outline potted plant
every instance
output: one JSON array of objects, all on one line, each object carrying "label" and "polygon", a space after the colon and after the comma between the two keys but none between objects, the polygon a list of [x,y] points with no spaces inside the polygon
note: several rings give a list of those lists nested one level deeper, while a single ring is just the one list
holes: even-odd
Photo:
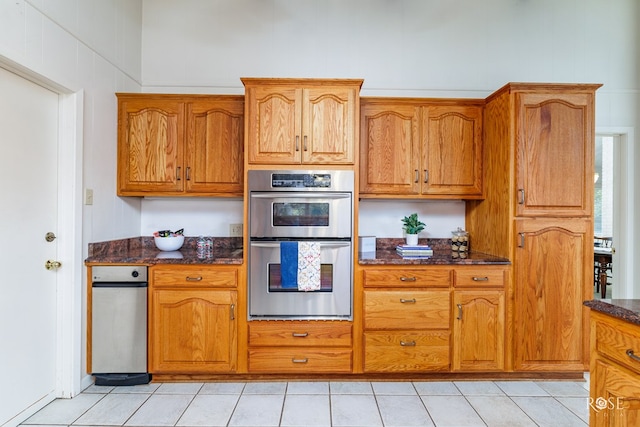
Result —
[{"label": "potted plant", "polygon": [[425,227],[425,223],[421,222],[418,217],[418,213],[414,213],[406,217],[402,218],[403,228],[406,234],[406,241],[407,245],[417,245],[418,241],[418,235]]}]

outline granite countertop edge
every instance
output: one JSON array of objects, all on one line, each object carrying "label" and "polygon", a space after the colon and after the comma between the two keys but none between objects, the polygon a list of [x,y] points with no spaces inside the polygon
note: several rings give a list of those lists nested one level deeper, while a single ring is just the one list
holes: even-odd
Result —
[{"label": "granite countertop edge", "polygon": [[592,300],[584,301],[584,305],[595,311],[602,313],[633,324],[640,325],[640,300],[636,299],[621,299],[599,300]]}]

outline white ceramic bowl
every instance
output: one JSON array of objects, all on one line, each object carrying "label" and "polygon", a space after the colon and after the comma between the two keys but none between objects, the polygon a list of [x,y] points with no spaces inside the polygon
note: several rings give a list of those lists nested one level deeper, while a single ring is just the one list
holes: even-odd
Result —
[{"label": "white ceramic bowl", "polygon": [[176,235],[178,236],[160,237],[154,236],[155,245],[159,250],[164,251],[175,251],[181,248],[184,242],[184,235]]}]

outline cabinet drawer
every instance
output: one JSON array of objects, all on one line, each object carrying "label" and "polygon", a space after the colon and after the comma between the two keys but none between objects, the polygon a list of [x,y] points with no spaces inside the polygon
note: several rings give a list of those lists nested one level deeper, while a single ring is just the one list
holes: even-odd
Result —
[{"label": "cabinet drawer", "polygon": [[364,329],[448,329],[450,316],[450,294],[448,290],[420,291],[408,290],[404,291],[364,291]]},{"label": "cabinet drawer", "polygon": [[401,372],[424,371],[447,371],[449,367],[449,358],[450,352],[448,331],[438,331],[418,332],[405,331],[401,332],[365,332],[364,337],[364,372]]},{"label": "cabinet drawer", "polygon": [[456,287],[502,287],[505,283],[504,276],[506,270],[487,268],[479,268],[475,269],[458,269],[454,270],[454,283]]},{"label": "cabinet drawer", "polygon": [[363,271],[364,287],[421,287],[425,286],[434,287],[448,287],[451,282],[451,269],[406,269],[366,269]]},{"label": "cabinet drawer", "polygon": [[[637,373],[640,373],[640,362],[627,353],[630,349],[636,357],[640,357],[640,333],[636,332],[633,327],[621,321],[617,322],[615,326],[607,322],[599,321],[595,321],[596,343],[596,348],[598,352],[606,356],[627,367]],[[640,329],[636,325],[635,329]]]},{"label": "cabinet drawer", "polygon": [[292,348],[261,348],[249,350],[248,356],[248,362],[249,372],[274,373],[350,373],[352,369],[351,364],[351,350],[345,349]]},{"label": "cabinet drawer", "polygon": [[202,287],[236,287],[238,280],[238,269],[235,267],[219,267],[183,268],[175,267],[153,267],[151,270],[152,282],[152,286],[156,287],[177,286]]},{"label": "cabinet drawer", "polygon": [[282,322],[279,321],[275,322],[249,322],[249,346],[289,346],[298,347],[321,346],[325,347],[334,346],[351,346],[351,331],[352,327],[351,323],[329,322],[306,322],[302,321]]}]

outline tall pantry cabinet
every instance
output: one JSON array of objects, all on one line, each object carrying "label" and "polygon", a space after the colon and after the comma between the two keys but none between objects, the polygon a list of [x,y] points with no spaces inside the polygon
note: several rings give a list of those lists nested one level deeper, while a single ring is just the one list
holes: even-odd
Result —
[{"label": "tall pantry cabinet", "polygon": [[505,86],[487,98],[484,114],[484,131],[483,172],[485,200],[467,201],[467,228],[472,237],[474,250],[512,259],[512,286],[507,298],[507,329],[513,356],[507,363],[507,370],[526,371],[585,371],[588,367],[589,343],[588,309],[582,305],[582,301],[593,298],[593,187],[594,111],[595,84],[526,84],[512,83]]}]

